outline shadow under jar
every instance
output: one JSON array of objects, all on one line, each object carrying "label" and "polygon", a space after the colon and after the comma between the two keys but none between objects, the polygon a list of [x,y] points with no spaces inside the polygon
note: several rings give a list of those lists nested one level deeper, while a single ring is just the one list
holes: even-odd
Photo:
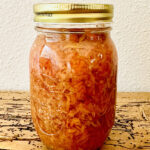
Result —
[{"label": "shadow under jar", "polygon": [[35,14],[36,30],[38,31],[38,35],[34,43],[30,52],[30,94],[32,118],[36,130],[40,138],[48,149],[57,150],[95,150],[101,147],[110,132],[113,125],[115,116],[116,90],[117,62],[117,54],[116,49],[110,35],[112,17],[113,17],[113,5],[89,4],[36,4],[34,7]]}]

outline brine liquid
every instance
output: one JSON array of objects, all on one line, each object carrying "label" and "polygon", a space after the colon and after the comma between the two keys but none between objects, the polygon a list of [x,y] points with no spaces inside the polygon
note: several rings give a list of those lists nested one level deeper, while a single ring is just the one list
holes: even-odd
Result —
[{"label": "brine liquid", "polygon": [[60,34],[52,34],[48,36],[43,35],[39,35],[36,39],[31,50],[30,57],[30,88],[32,117],[36,129],[41,139],[46,146],[54,150],[95,150],[100,147],[101,147],[108,135],[113,125],[115,116],[116,83],[117,67],[117,56],[115,47],[108,33],[97,33],[93,34],[89,32],[74,34],[70,33]]}]

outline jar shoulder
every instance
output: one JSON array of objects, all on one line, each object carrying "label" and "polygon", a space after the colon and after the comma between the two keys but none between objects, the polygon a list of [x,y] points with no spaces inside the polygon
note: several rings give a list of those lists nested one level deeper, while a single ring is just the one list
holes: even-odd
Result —
[{"label": "jar shoulder", "polygon": [[69,61],[73,59],[78,59],[79,57],[88,61],[94,62],[94,58],[100,61],[107,59],[116,59],[117,61],[117,53],[116,48],[110,36],[109,35],[101,34],[97,35],[93,34],[91,35],[87,35],[83,34],[83,35],[74,34],[70,34],[68,35],[67,35],[56,37],[53,34],[51,37],[47,37],[44,35],[38,35],[33,45],[32,46],[30,53],[30,60],[33,60],[34,57],[37,57],[38,60],[39,58],[52,60],[53,62],[56,61],[55,63],[59,61],[63,62],[65,61]]}]

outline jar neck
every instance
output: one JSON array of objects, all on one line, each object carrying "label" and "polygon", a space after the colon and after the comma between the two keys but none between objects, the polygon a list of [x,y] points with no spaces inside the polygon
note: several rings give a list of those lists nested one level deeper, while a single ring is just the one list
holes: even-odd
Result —
[{"label": "jar neck", "polygon": [[52,24],[48,23],[35,23],[35,30],[39,32],[44,34],[55,33],[69,33],[78,34],[82,34],[86,32],[97,33],[101,33],[103,32],[110,33],[111,29],[112,29],[111,27],[111,23],[106,22],[100,23],[50,23]]}]

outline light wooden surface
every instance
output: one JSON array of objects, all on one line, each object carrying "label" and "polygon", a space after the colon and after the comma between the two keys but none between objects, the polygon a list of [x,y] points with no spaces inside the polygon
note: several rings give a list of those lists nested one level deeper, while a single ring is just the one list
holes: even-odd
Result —
[{"label": "light wooden surface", "polygon": [[[116,117],[115,124],[112,130],[110,135],[104,145],[102,149],[103,150],[150,150],[150,93],[119,93],[117,99],[117,104]],[[32,124],[30,112],[30,104],[29,97],[28,93],[22,92],[0,92],[0,150],[40,150],[44,149],[36,133]]]}]

